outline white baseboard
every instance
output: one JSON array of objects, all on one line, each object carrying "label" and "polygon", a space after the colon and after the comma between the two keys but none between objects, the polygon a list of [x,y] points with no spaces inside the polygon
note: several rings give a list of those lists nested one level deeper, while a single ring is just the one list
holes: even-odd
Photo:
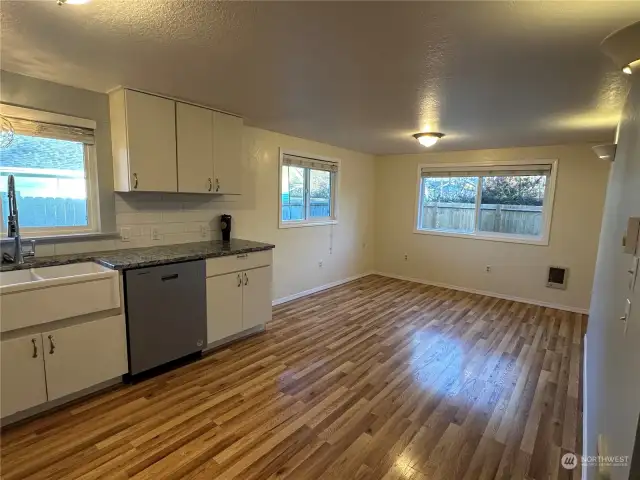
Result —
[{"label": "white baseboard", "polygon": [[363,273],[350,277],[336,281],[310,289],[301,292],[277,299],[272,301],[272,306],[276,306],[285,303],[310,295],[327,289],[347,283],[358,279],[375,273],[371,271]]},{"label": "white baseboard", "polygon": [[453,285],[429,281],[422,279],[407,277],[388,273],[378,272],[371,272],[374,274],[387,277],[428,285],[481,295],[524,303],[525,303],[567,311],[584,314],[588,314],[588,309],[583,309],[575,307],[551,303],[533,299],[517,297],[508,295],[501,294],[496,292],[486,291],[474,289]]}]

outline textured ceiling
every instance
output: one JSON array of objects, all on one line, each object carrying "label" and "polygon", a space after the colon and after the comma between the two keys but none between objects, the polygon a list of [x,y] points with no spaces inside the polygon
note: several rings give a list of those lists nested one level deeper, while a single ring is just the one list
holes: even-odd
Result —
[{"label": "textured ceiling", "polygon": [[599,44],[610,32],[640,19],[640,2],[285,2],[216,2],[204,0],[93,0],[90,4],[58,7],[54,0],[26,1],[1,1],[1,69],[102,92],[123,85],[186,99],[240,114],[250,125],[371,153],[407,153],[424,151],[409,135],[428,126],[447,135],[434,149],[450,150],[611,140],[627,90],[626,79],[599,49]]}]

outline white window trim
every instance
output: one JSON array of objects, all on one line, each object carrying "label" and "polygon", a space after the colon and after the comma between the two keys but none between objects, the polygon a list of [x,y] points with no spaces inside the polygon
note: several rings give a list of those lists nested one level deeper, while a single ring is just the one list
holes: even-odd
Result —
[{"label": "white window trim", "polygon": [[[490,241],[547,246],[549,245],[556,185],[558,161],[557,159],[538,159],[530,160],[452,163],[422,164],[418,165],[417,173],[418,177],[417,182],[414,217],[414,228],[413,233],[417,234],[441,236]],[[543,211],[543,234],[537,238],[532,236],[485,232],[472,232],[468,233],[440,230],[419,229],[420,219],[420,208],[422,188],[422,170],[430,168],[440,169],[444,167],[465,168],[472,170],[477,167],[506,167],[516,165],[550,165],[551,169],[546,187]],[[476,212],[477,205],[480,201],[480,192],[478,192],[476,203]],[[476,230],[478,218],[476,218]]]},{"label": "white window trim", "polygon": [[[278,190],[278,225],[279,229],[306,227],[325,225],[334,225],[338,223],[338,196],[341,168],[341,160],[334,158],[292,150],[280,148],[279,155]],[[337,163],[338,165],[338,172],[332,173],[331,204],[331,217],[309,219],[307,214],[307,219],[296,221],[282,221],[282,169],[285,155],[289,155]],[[305,208],[308,208],[308,204],[305,200]],[[306,197],[309,192],[305,192]]]},{"label": "white window trim", "polygon": [[[97,189],[98,182],[97,173],[97,156],[96,143],[90,145],[84,144],[84,152],[85,170],[87,190],[87,203],[88,225],[84,227],[50,227],[44,228],[20,227],[21,236],[25,238],[45,238],[66,237],[74,235],[87,235],[100,234],[100,220],[99,197]],[[92,120],[11,105],[0,104],[0,114],[24,119],[49,123],[94,129],[96,128],[96,122]],[[7,239],[6,212],[3,212],[0,203],[0,214],[2,221],[0,228],[0,239]]]}]

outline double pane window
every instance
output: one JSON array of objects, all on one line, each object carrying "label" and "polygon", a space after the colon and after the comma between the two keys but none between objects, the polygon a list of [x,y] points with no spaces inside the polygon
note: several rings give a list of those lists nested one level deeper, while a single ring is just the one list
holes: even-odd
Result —
[{"label": "double pane window", "polygon": [[552,194],[550,186],[553,164],[535,164],[477,168],[458,166],[454,168],[440,167],[423,167],[421,171],[417,225],[417,231],[475,235],[479,237],[497,237],[538,240],[542,239],[548,235],[548,224],[547,219],[550,214]]},{"label": "double pane window", "polygon": [[335,206],[336,190],[336,179],[338,172],[338,163],[329,161],[284,154],[281,165],[280,200],[280,227],[335,222],[336,218]]}]

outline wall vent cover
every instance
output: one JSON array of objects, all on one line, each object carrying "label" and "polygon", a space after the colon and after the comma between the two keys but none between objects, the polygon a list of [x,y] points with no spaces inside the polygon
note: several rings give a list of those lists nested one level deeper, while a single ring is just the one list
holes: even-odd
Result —
[{"label": "wall vent cover", "polygon": [[555,266],[551,266],[548,268],[547,283],[547,287],[551,288],[560,289],[566,289],[567,282],[568,276],[568,268]]}]

